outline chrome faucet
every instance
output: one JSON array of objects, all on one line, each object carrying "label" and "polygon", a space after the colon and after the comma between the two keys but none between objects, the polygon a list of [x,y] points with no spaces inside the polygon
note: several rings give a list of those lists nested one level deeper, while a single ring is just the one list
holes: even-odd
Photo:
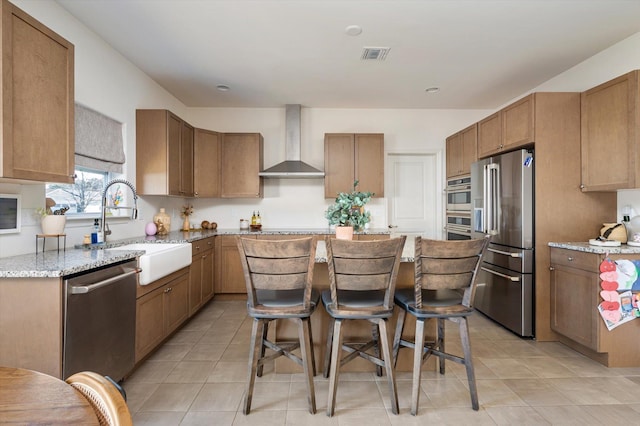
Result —
[{"label": "chrome faucet", "polygon": [[134,207],[111,207],[109,208],[124,209],[131,209],[132,211],[131,219],[137,219],[138,214],[137,203],[138,198],[135,187],[129,181],[122,179],[114,179],[107,183],[103,191],[102,196],[101,217],[101,221],[100,225],[104,238],[105,243],[106,241],[106,236],[111,234],[111,231],[108,226],[106,222],[107,196],[107,191],[112,185],[122,183],[129,187],[132,191],[134,197],[133,199],[134,203]]}]

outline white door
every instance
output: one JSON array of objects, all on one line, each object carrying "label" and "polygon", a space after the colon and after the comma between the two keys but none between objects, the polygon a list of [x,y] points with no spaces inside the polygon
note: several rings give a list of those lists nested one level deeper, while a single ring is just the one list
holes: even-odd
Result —
[{"label": "white door", "polygon": [[401,154],[389,153],[387,159],[387,170],[385,174],[387,181],[385,188],[388,201],[388,210],[389,226],[394,233],[411,234],[419,234],[428,238],[440,239],[444,238],[443,225],[443,192],[441,158],[441,153],[421,153]]}]

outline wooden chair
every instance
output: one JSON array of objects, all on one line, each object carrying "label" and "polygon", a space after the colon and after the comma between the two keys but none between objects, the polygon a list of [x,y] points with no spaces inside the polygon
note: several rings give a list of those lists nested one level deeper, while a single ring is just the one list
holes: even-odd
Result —
[{"label": "wooden chair", "polygon": [[[253,319],[249,365],[243,412],[249,414],[256,375],[261,378],[265,362],[281,356],[285,356],[302,366],[307,380],[309,412],[315,415],[316,407],[313,377],[315,373],[315,363],[310,318],[319,302],[319,293],[312,289],[313,274],[317,241],[315,237],[291,240],[259,240],[236,237],[245,278],[248,300],[247,305],[248,313]],[[297,322],[299,338],[297,342],[273,342],[267,339],[269,322],[277,319],[291,319]],[[292,352],[300,347],[301,356],[297,356]],[[267,348],[275,352],[269,356],[265,354]]]},{"label": "wooden chair", "polygon": [[[388,380],[393,414],[398,414],[399,410],[392,355],[392,349],[387,331],[387,322],[393,315],[394,303],[394,294],[401,256],[406,237],[403,236],[389,240],[369,241],[359,241],[327,239],[327,255],[330,289],[322,293],[322,300],[327,312],[331,318],[325,358],[324,377],[330,376],[327,415],[332,416],[335,410],[337,385],[340,367],[359,356],[376,364],[378,371],[385,367]],[[341,332],[342,323],[347,320],[366,320],[372,323],[373,338],[369,342],[344,344]],[[350,353],[342,358],[342,350]],[[374,354],[369,353],[370,348],[374,350]]]},{"label": "wooden chair", "polygon": [[132,419],[126,401],[126,395],[120,386],[111,379],[94,372],[88,371],[76,373],[65,380],[66,382],[80,392],[90,403],[97,415],[100,425],[109,426],[129,426],[133,425]]},{"label": "wooden chair", "polygon": [[[482,258],[489,242],[489,237],[481,239],[448,241],[423,239],[416,236],[415,243],[415,289],[403,289],[395,293],[395,303],[401,308],[395,332],[393,348],[396,361],[400,347],[409,347],[414,349],[413,375],[411,414],[417,416],[420,389],[421,371],[422,364],[433,354],[439,357],[439,369],[441,374],[445,374],[445,358],[465,365],[473,409],[479,409],[467,319],[474,312],[473,303],[476,287],[476,279]],[[445,353],[445,319],[459,324],[459,331],[464,357]],[[402,333],[407,312],[416,317],[415,341],[402,339]],[[432,318],[437,320],[436,340],[432,342],[425,342],[424,321]]]}]

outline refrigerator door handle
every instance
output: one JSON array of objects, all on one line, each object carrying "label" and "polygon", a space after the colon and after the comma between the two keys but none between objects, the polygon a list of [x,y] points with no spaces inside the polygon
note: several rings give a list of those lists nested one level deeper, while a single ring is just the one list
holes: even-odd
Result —
[{"label": "refrigerator door handle", "polygon": [[517,282],[521,281],[519,276],[516,277],[500,273],[496,271],[483,267],[480,269],[488,273],[502,277],[513,282]]},{"label": "refrigerator door handle", "polygon": [[501,219],[500,196],[500,171],[499,164],[495,163],[491,163],[486,165],[484,170],[485,176],[484,200],[487,213],[487,226],[486,233],[492,235],[497,235],[499,232],[499,228]]},{"label": "refrigerator door handle", "polygon": [[484,165],[483,170],[483,209],[485,217],[482,232],[484,233],[488,233],[491,225],[492,216],[491,203],[488,198],[490,193],[490,182],[488,165]]},{"label": "refrigerator door handle", "polygon": [[517,253],[507,252],[495,249],[489,248],[488,251],[499,254],[516,258],[521,258],[523,257],[522,253]]}]

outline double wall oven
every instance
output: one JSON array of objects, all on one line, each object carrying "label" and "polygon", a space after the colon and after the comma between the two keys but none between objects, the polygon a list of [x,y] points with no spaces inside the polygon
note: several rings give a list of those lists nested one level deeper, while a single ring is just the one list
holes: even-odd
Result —
[{"label": "double wall oven", "polygon": [[446,198],[446,223],[445,228],[447,240],[464,240],[471,239],[471,177],[469,175],[452,178],[447,180],[447,186],[445,190]]}]

